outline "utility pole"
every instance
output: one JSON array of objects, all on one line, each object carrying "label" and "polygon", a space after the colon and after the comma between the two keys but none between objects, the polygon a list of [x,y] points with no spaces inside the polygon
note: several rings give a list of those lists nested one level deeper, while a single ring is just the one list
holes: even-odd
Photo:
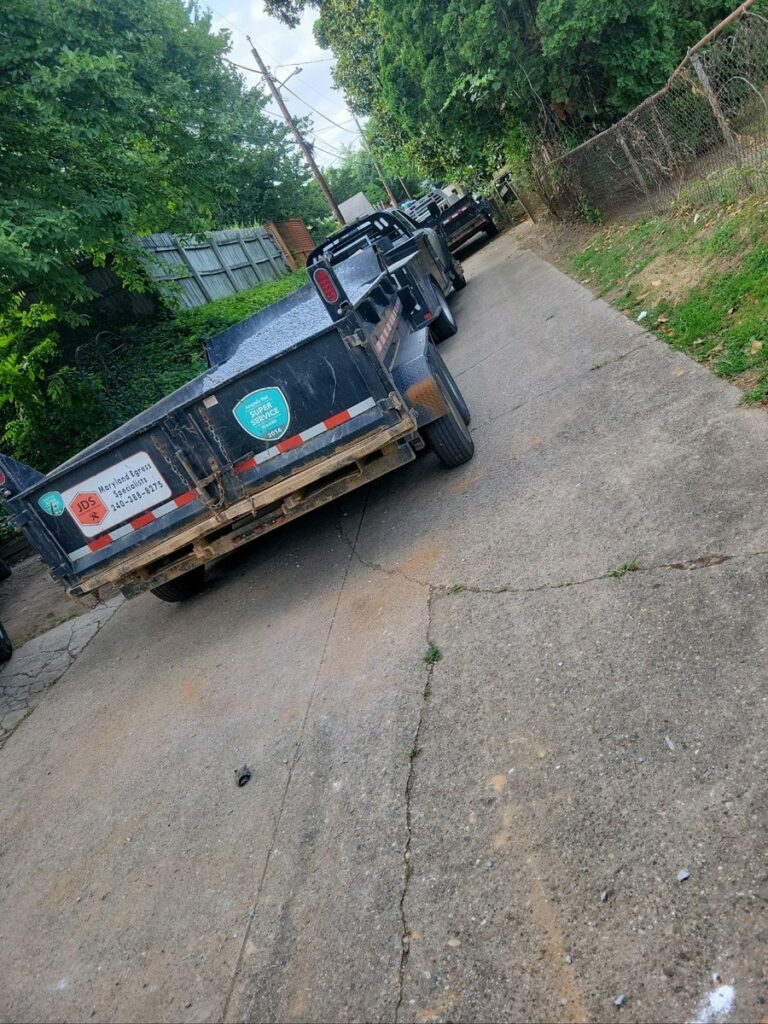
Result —
[{"label": "utility pole", "polygon": [[296,140],[333,213],[340,225],[345,226],[345,220],[321,171],[315,161],[309,146],[304,139],[286,105],[273,78],[255,47],[250,37],[247,36],[251,51],[263,76],[267,83],[275,101],[278,105]]},{"label": "utility pole", "polygon": [[363,145],[371,159],[381,181],[386,191],[390,201],[393,207],[397,208],[398,204],[396,199],[381,168],[373,154],[368,144],[362,129],[356,116],[353,113],[352,117],[360,135]]}]

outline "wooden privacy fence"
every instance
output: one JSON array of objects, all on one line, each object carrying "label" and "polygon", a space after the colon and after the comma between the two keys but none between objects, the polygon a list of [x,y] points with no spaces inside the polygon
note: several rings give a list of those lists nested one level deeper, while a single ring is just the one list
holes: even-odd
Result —
[{"label": "wooden privacy fence", "polygon": [[289,268],[284,256],[272,235],[265,229],[258,227],[238,230],[228,230],[211,232],[199,238],[177,236],[170,234],[158,234],[136,240],[157,258],[151,262],[150,272],[157,281],[168,284],[178,292],[178,298],[182,306],[189,308],[203,305],[210,301],[235,294],[261,282],[274,280],[288,273]]}]

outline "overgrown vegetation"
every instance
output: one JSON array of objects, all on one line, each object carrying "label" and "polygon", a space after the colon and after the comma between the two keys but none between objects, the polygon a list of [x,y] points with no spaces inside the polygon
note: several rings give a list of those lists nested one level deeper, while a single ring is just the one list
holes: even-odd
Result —
[{"label": "overgrown vegetation", "polygon": [[332,48],[337,58],[335,77],[357,110],[370,116],[370,137],[376,149],[388,154],[392,174],[398,158],[415,162],[427,176],[478,185],[505,162],[526,165],[533,149],[580,141],[611,123],[663,84],[690,45],[730,10],[730,3],[714,0],[440,0],[267,0],[266,7],[292,25],[307,5],[320,10],[315,32],[320,42]]},{"label": "overgrown vegetation", "polygon": [[697,212],[684,208],[664,217],[643,218],[630,225],[605,228],[589,244],[567,257],[571,269],[579,279],[667,341],[670,345],[709,365],[718,375],[734,380],[745,392],[746,402],[768,402],[768,201],[758,196],[746,201],[726,203]]},{"label": "overgrown vegetation", "polygon": [[326,207],[316,189],[308,188],[309,176],[286,126],[265,114],[266,97],[259,89],[251,90],[227,59],[229,33],[211,31],[211,16],[185,0],[10,0],[4,4],[0,51],[0,281],[0,442],[23,460],[40,461],[42,429],[70,449],[86,441],[101,413],[90,386],[75,369],[74,346],[89,332],[114,325],[95,322],[82,268],[109,265],[131,290],[152,288],[135,236],[160,231],[189,233],[283,216],[302,216],[310,225],[325,216]]},{"label": "overgrown vegetation", "polygon": [[[196,308],[183,310],[176,315],[167,312],[153,321],[127,327],[119,332],[102,338],[90,351],[85,368],[76,372],[82,404],[72,412],[83,421],[79,425],[67,424],[67,430],[50,430],[50,415],[28,419],[17,446],[37,468],[49,469],[193,378],[205,370],[204,343],[209,337],[246,318],[292,292],[308,279],[304,270]],[[89,413],[85,418],[81,415],[83,408]]]}]

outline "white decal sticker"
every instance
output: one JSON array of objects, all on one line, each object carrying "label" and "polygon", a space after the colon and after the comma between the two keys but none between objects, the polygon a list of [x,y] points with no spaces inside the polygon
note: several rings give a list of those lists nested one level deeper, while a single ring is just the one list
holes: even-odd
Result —
[{"label": "white decal sticker", "polygon": [[93,537],[137,516],[171,497],[171,490],[160,474],[151,458],[144,452],[139,452],[62,492],[62,496],[67,510],[86,537]]}]

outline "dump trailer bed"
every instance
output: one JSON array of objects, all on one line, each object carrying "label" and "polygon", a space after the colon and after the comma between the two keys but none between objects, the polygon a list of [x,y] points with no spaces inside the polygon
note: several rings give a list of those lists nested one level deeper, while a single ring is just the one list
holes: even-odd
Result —
[{"label": "dump trailer bed", "polygon": [[367,251],[332,269],[323,265],[313,269],[314,283],[207,342],[209,370],[45,475],[1,455],[2,495],[13,523],[22,528],[50,566],[52,575],[79,596],[116,583],[128,596],[149,588],[172,600],[201,575],[201,567],[246,542],[414,458],[421,441],[419,430],[446,413],[451,402],[435,383],[432,410],[401,395],[396,379],[407,389],[414,374],[429,377],[430,340],[406,310],[406,288],[383,268],[375,253]]}]

